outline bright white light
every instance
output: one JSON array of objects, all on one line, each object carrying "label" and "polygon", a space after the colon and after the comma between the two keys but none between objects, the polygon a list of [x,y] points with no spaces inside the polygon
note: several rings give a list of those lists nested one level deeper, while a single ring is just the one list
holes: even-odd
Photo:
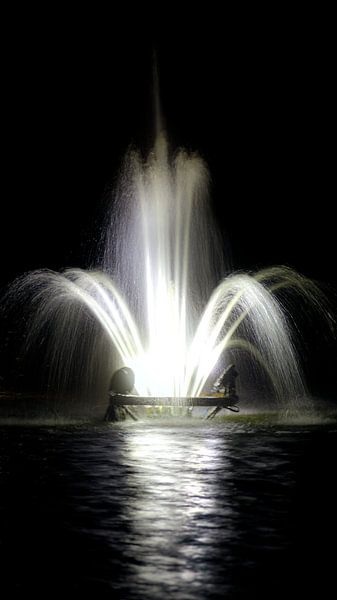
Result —
[{"label": "bright white light", "polygon": [[[200,395],[207,380],[218,361],[228,348],[236,347],[245,349],[264,367],[276,386],[285,381],[295,383],[299,375],[293,354],[294,350],[287,332],[281,311],[271,294],[261,283],[251,276],[239,275],[227,278],[216,288],[204,310],[194,334],[190,340],[187,332],[186,297],[180,297],[174,285],[160,273],[155,276],[149,264],[148,284],[149,328],[147,340],[143,342],[136,323],[126,304],[108,276],[99,273],[76,270],[66,272],[60,283],[71,299],[77,295],[99,321],[119,354],[122,364],[133,369],[136,377],[136,390],[142,396],[162,396],[179,397]],[[250,342],[237,336],[240,325],[246,320],[258,338],[260,347],[264,349],[270,361],[265,361],[261,351]],[[281,378],[287,368],[287,378]],[[282,285],[289,285],[288,277]]]},{"label": "bright white light", "polygon": [[[284,397],[304,394],[295,350],[281,306],[272,296],[272,292],[284,287],[295,287],[311,301],[314,296],[312,284],[290,269],[276,267],[259,273],[255,276],[244,274],[229,276],[216,286],[219,255],[215,230],[211,223],[207,206],[207,170],[199,156],[180,151],[173,159],[169,158],[166,139],[161,134],[148,160],[144,162],[137,154],[131,153],[117,202],[116,214],[108,231],[103,271],[68,270],[63,274],[48,272],[33,272],[18,286],[13,288],[13,294],[21,294],[25,285],[34,290],[33,302],[37,309],[31,335],[39,332],[42,324],[54,323],[54,336],[51,341],[51,366],[65,379],[71,355],[81,358],[95,357],[95,340],[86,337],[86,323],[84,313],[90,312],[105,332],[119,358],[117,366],[131,367],[135,371],[136,390],[140,395],[180,397],[200,395],[218,362],[226,360],[226,352],[234,348],[243,350],[262,365],[272,380],[278,395]],[[82,335],[83,356],[77,354]]]}]

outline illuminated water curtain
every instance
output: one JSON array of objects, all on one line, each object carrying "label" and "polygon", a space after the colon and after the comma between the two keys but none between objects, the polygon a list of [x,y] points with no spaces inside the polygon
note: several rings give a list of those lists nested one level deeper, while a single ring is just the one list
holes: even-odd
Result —
[{"label": "illuminated water curtain", "polygon": [[136,378],[136,392],[142,396],[164,396],[179,397],[200,395],[230,352],[240,352],[266,373],[278,398],[304,394],[304,384],[286,314],[277,298],[282,289],[297,290],[303,302],[319,305],[319,293],[314,283],[288,268],[275,267],[253,274],[232,274],[223,279],[222,250],[217,231],[212,220],[208,199],[208,174],[206,166],[199,156],[182,151],[170,154],[165,134],[159,134],[152,152],[145,161],[134,151],[127,156],[105,234],[104,253],[99,270],[67,270],[63,273],[40,271],[30,273],[14,285],[12,294],[27,296],[35,309],[30,324],[30,339],[36,339],[47,325],[50,332],[50,370],[66,376],[81,347],[81,357],[96,361],[100,338],[108,339],[114,368],[123,365],[133,368]]}]

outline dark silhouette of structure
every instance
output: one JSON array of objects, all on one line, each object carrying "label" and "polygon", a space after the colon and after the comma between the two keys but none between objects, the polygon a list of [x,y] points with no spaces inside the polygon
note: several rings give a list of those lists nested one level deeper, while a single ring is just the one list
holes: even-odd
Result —
[{"label": "dark silhouette of structure", "polygon": [[187,406],[187,416],[191,416],[194,406],[203,406],[212,407],[212,411],[207,414],[206,419],[212,419],[221,409],[227,409],[233,412],[240,412],[237,404],[239,399],[236,393],[236,379],[238,376],[235,365],[231,364],[225,370],[214,384],[213,391],[224,393],[222,397],[210,395],[198,397],[185,397],[181,398],[169,397],[153,397],[151,396],[143,397],[131,394],[135,383],[135,376],[133,370],[127,367],[124,367],[116,371],[112,376],[109,389],[109,403],[105,417],[105,421],[115,421],[123,419],[128,415],[134,420],[138,420],[137,416],[130,407],[139,406]]},{"label": "dark silhouette of structure", "polygon": [[213,390],[219,392],[223,392],[224,397],[237,397],[236,386],[236,380],[239,375],[234,364],[230,364],[222,373],[216,381],[213,386]]},{"label": "dark silhouette of structure", "polygon": [[235,364],[230,364],[221,374],[214,384],[213,387],[213,391],[223,393],[223,396],[226,400],[226,406],[217,406],[207,415],[206,419],[212,419],[222,408],[226,408],[233,412],[239,412],[239,408],[237,406],[239,399],[236,389],[236,380],[239,374],[236,369]]},{"label": "dark silhouette of structure", "polygon": [[[135,381],[135,375],[132,369],[128,367],[123,367],[113,373],[110,383],[109,389],[110,395],[115,396],[122,394],[122,395],[131,393],[134,387]],[[127,407],[115,407],[110,400],[105,417],[105,421],[116,421],[125,419],[125,413],[129,414],[133,420],[137,420],[137,419],[133,412]]]},{"label": "dark silhouette of structure", "polygon": [[118,394],[123,394],[130,393],[134,387],[135,381],[135,377],[134,373],[132,369],[128,367],[124,367],[114,372],[112,376],[110,383],[109,391]]}]

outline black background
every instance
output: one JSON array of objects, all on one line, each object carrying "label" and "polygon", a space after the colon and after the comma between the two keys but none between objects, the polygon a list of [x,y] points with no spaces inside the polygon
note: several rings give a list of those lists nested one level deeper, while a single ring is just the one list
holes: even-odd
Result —
[{"label": "black background", "polygon": [[101,15],[99,20],[94,19],[89,10],[76,14],[12,14],[5,23],[2,59],[2,122],[1,249],[2,263],[0,284],[4,286],[20,273],[42,267],[55,269],[92,264],[105,212],[124,154],[131,143],[147,152],[153,140],[152,63],[155,49],[159,68],[162,108],[172,147],[183,146],[200,152],[210,168],[212,204],[234,269],[252,269],[274,264],[286,264],[309,276],[332,285],[336,283],[335,258],[335,219],[333,213],[336,194],[334,170],[335,117],[334,65],[329,15],[303,14],[214,14],[209,11],[184,17],[172,6],[169,14],[155,15],[157,22],[150,22],[148,14],[136,15],[131,8],[128,15]]}]

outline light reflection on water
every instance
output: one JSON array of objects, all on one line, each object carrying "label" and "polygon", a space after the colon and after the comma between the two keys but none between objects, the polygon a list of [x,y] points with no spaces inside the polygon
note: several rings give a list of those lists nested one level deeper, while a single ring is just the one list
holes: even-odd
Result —
[{"label": "light reflection on water", "polygon": [[[294,576],[303,592],[304,574],[315,574],[321,585],[328,575],[329,554],[324,552],[326,531],[333,538],[337,498],[333,481],[328,475],[337,449],[336,429],[323,427],[264,425],[247,422],[210,423],[201,421],[154,421],[82,427],[0,427],[0,547],[3,551],[1,583],[16,589],[49,592],[51,581],[54,592],[73,591],[113,594],[114,598],[137,600],[167,597],[177,599],[276,597],[278,592],[294,585]],[[316,547],[324,558],[322,568],[318,568]]]},{"label": "light reflection on water", "polygon": [[231,465],[226,455],[224,442],[220,453],[218,440],[209,436],[204,437],[200,431],[191,437],[188,429],[159,429],[138,432],[128,440],[130,455],[134,470],[129,476],[128,483],[130,487],[137,487],[137,495],[128,505],[127,514],[132,526],[132,533],[129,539],[130,555],[137,554],[140,558],[131,571],[133,578],[152,585],[158,584],[159,588],[165,583],[168,588],[179,590],[182,583],[190,583],[190,594],[196,593],[199,588],[208,584],[214,585],[215,574],[214,568],[207,570],[209,561],[219,561],[213,542],[221,526],[223,538],[229,540],[232,535],[232,519],[234,507],[224,500],[230,491],[224,486],[221,496],[214,484],[219,479],[231,481]]}]

